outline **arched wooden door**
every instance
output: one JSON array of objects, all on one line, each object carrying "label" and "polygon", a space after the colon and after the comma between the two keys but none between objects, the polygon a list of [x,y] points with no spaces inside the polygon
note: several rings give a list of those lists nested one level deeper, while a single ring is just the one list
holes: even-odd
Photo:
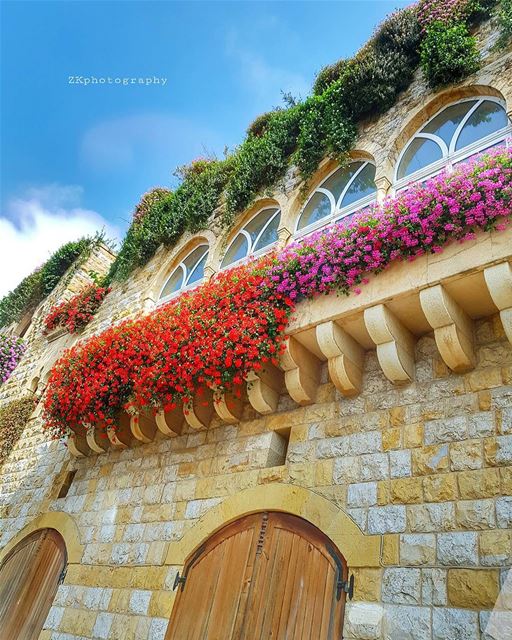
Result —
[{"label": "arched wooden door", "polygon": [[55,596],[60,578],[66,565],[67,557],[64,541],[58,532],[52,529],[43,529],[30,534],[13,549],[0,566],[0,637],[4,640],[34,640],[38,638]]},{"label": "arched wooden door", "polygon": [[287,514],[273,512],[250,515],[227,526],[214,535],[195,552],[186,562],[165,640],[341,640],[347,580],[347,567],[343,558],[327,537],[311,524],[300,518]]}]

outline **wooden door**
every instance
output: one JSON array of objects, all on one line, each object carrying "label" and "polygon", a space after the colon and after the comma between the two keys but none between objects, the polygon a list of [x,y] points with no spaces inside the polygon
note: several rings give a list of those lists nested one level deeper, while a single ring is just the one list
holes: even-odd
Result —
[{"label": "wooden door", "polygon": [[6,558],[0,567],[0,637],[4,640],[34,640],[38,638],[55,596],[60,577],[66,565],[66,554],[64,542],[59,533],[51,528],[34,532],[18,544]]},{"label": "wooden door", "polygon": [[180,586],[165,640],[340,640],[342,636],[343,614],[345,599],[342,583],[347,579],[346,563],[327,537],[312,525],[295,516],[275,512],[254,514],[229,525],[213,536],[193,554],[184,567],[184,582]]}]

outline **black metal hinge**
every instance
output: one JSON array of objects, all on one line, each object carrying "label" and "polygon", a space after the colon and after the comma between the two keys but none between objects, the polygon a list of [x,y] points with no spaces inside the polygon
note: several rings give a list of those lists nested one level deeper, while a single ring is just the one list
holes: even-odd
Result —
[{"label": "black metal hinge", "polygon": [[59,575],[58,585],[62,584],[64,581],[67,571],[67,565],[66,565],[61,572],[60,577]]},{"label": "black metal hinge", "polygon": [[180,577],[180,575],[179,570],[176,574],[173,586],[173,591],[176,590],[179,585],[181,585],[183,590],[183,588],[186,582],[186,575]]},{"label": "black metal hinge", "polygon": [[341,596],[342,592],[345,592],[350,600],[352,600],[354,591],[354,576],[353,573],[347,581],[338,580],[337,585],[337,600],[339,600]]}]

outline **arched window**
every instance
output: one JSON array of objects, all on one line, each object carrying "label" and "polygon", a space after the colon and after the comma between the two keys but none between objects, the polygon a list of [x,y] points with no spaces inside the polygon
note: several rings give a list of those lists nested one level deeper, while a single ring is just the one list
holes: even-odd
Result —
[{"label": "arched window", "polygon": [[395,188],[399,188],[410,181],[419,180],[432,176],[447,165],[453,165],[468,157],[504,141],[511,131],[506,112],[500,101],[494,98],[474,98],[461,101],[446,107],[426,123],[412,138],[399,156],[395,178]]},{"label": "arched window", "polygon": [[307,201],[298,219],[296,232],[309,232],[348,215],[364,207],[374,200],[376,196],[375,173],[375,165],[367,161],[353,161],[345,167],[339,168],[330,174],[312,194]]},{"label": "arched window", "polygon": [[39,636],[53,601],[67,562],[67,557],[64,540],[55,529],[43,529],[34,532],[17,544],[0,566],[0,634],[2,638],[22,640],[36,640]]},{"label": "arched window", "polygon": [[165,283],[161,291],[159,298],[160,302],[167,300],[177,293],[202,281],[204,277],[204,269],[208,254],[209,249],[207,245],[202,244],[197,247],[182,260],[173,271]]},{"label": "arched window", "polygon": [[251,255],[262,253],[278,240],[278,236],[277,232],[279,227],[281,211],[275,207],[269,207],[261,210],[241,229],[230,244],[222,261],[221,269],[238,262]]}]

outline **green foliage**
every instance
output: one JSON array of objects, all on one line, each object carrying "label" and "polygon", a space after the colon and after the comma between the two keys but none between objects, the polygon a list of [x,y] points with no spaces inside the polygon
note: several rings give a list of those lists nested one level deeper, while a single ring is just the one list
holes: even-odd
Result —
[{"label": "green foliage", "polygon": [[55,287],[70,268],[80,257],[79,264],[87,258],[94,246],[103,241],[103,236],[100,234],[93,238],[85,237],[73,242],[69,242],[61,247],[38,269],[22,280],[19,285],[0,300],[0,327],[6,326],[21,319],[25,313],[33,311],[38,305]]},{"label": "green foliage", "polygon": [[429,84],[433,88],[437,88],[453,82],[459,81],[479,69],[479,54],[475,38],[471,36],[466,25],[461,23],[449,26],[435,21],[429,28],[421,47],[421,66]]},{"label": "green foliage", "polygon": [[268,189],[274,186],[278,180],[284,176],[289,164],[289,159],[295,148],[299,127],[301,105],[297,105],[288,109],[276,111],[268,122],[265,132],[258,137],[251,134],[232,157],[233,170],[226,188],[226,211],[225,222],[230,221],[235,214],[249,206],[259,192],[263,189]]},{"label": "green foliage", "polygon": [[502,48],[508,45],[512,39],[512,0],[501,0],[501,2],[498,17],[500,29],[500,37],[497,46]]},{"label": "green foliage", "polygon": [[185,231],[195,232],[205,227],[208,220],[218,206],[230,169],[230,161],[202,161],[203,165],[187,172],[183,167],[179,169],[186,178],[174,192],[169,191],[154,201],[137,224],[132,224],[124,240],[122,247],[111,268],[109,278],[124,279],[136,268],[145,265],[161,244],[173,245]]},{"label": "green foliage", "polygon": [[334,82],[338,81],[345,71],[349,60],[341,59],[332,64],[324,66],[317,75],[313,87],[313,95],[320,95],[326,91]]},{"label": "green foliage", "polygon": [[13,400],[0,407],[0,466],[4,463],[16,443],[19,439],[35,406],[35,400],[31,395]]},{"label": "green foliage", "polygon": [[273,111],[267,112],[257,116],[249,126],[246,132],[248,136],[261,137],[267,131],[269,123],[275,114],[275,110]]}]

